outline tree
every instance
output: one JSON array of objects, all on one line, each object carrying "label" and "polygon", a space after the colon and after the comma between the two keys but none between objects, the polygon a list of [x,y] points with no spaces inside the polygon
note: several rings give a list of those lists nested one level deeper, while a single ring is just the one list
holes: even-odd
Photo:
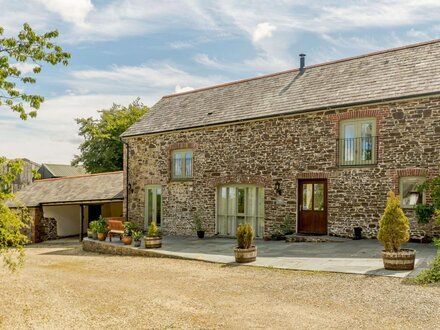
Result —
[{"label": "tree", "polygon": [[403,211],[400,207],[400,198],[396,196],[393,192],[389,192],[388,195],[387,204],[383,215],[379,223],[379,230],[377,238],[384,246],[385,251],[394,252],[400,252],[400,246],[409,240],[409,222]]},{"label": "tree", "polygon": [[[18,33],[17,37],[3,37],[4,29],[0,26],[0,110],[9,109],[18,113],[21,119],[25,120],[29,117],[33,118],[37,116],[37,111],[44,100],[43,96],[25,93],[25,85],[34,84],[37,80],[32,76],[23,74],[19,67],[24,64],[29,64],[33,65],[32,71],[35,76],[42,71],[42,64],[47,63],[54,65],[61,63],[67,65],[70,54],[63,51],[61,47],[51,41],[58,37],[58,31],[52,31],[42,34],[36,34],[28,24],[23,24],[23,30]],[[4,157],[0,157],[0,253],[3,257],[5,264],[13,271],[22,263],[24,254],[23,247],[26,242],[26,237],[22,232],[27,226],[29,216],[25,208],[18,208],[12,211],[5,203],[14,197],[9,188],[11,183],[22,170],[23,164],[21,160],[8,160]]]},{"label": "tree", "polygon": [[79,135],[83,137],[85,141],[79,147],[81,154],[74,157],[72,165],[82,164],[88,172],[93,173],[122,170],[123,166],[123,147],[120,135],[145,114],[150,109],[142,104],[138,98],[128,105],[127,107],[114,104],[109,110],[99,110],[100,115],[98,120],[91,117],[75,119],[80,126]]}]

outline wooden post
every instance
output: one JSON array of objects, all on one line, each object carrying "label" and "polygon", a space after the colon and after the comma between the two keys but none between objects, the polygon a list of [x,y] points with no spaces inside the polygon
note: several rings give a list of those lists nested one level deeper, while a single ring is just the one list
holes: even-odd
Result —
[{"label": "wooden post", "polygon": [[84,215],[83,204],[80,204],[80,227],[79,238],[79,242],[82,242],[83,238],[83,231],[84,219]]}]

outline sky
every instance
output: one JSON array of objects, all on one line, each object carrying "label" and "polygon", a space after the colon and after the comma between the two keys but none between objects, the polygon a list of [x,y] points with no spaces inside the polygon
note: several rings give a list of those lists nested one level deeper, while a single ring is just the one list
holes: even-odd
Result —
[{"label": "sky", "polygon": [[[13,111],[0,107],[0,155],[10,158],[27,158],[40,163],[70,163],[81,142],[75,118],[98,116],[98,110],[107,109],[114,103],[126,105],[139,97],[144,104],[151,106],[164,95],[295,68],[299,65],[298,53],[306,53],[306,65],[314,64],[433,39],[440,38],[440,0],[313,1],[262,0],[258,1],[228,0],[215,1],[205,0],[118,0],[34,0],[20,1],[0,0],[0,24],[8,37],[17,35],[26,21],[38,34],[57,29],[60,35],[56,42],[73,55],[68,66],[43,65],[42,73],[36,76],[38,82],[28,90],[46,97],[36,117],[23,122]],[[31,67],[25,65],[20,67],[24,73]]]}]

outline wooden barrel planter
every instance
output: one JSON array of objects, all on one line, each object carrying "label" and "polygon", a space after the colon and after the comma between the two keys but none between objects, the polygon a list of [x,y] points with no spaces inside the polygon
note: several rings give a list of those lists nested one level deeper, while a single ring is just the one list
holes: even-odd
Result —
[{"label": "wooden barrel planter", "polygon": [[385,269],[390,270],[413,270],[414,268],[416,251],[412,249],[402,249],[398,252],[390,252],[382,251],[382,256]]},{"label": "wooden barrel planter", "polygon": [[257,254],[257,248],[256,246],[252,246],[252,247],[248,249],[243,249],[237,247],[235,248],[234,249],[236,263],[243,263],[252,262],[256,260]]},{"label": "wooden barrel planter", "polygon": [[160,237],[144,237],[144,240],[145,248],[161,248],[162,242],[162,238]]}]

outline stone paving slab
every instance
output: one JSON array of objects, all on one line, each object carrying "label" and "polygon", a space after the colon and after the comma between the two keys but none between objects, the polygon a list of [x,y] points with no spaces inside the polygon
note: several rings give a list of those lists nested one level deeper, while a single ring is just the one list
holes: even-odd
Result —
[{"label": "stone paving slab", "polygon": [[[415,271],[391,271],[383,269],[381,254],[382,247],[378,241],[364,239],[355,241],[349,240],[334,242],[310,243],[311,242],[289,243],[278,241],[269,241],[255,240],[254,244],[258,247],[258,256],[256,261],[245,265],[249,266],[270,267],[284,269],[311,271],[322,271],[397,277],[401,278],[414,276],[424,269],[428,267],[430,261],[435,257],[437,250],[432,244],[408,243],[405,247],[417,250]],[[164,237],[162,248],[156,249],[137,248],[123,245],[118,239],[113,239],[113,243],[96,241],[86,238],[83,242],[83,250],[88,251],[111,254],[144,256],[149,257],[163,257],[196,260],[208,262],[237,265],[234,258],[233,250],[236,240],[224,238],[208,238],[202,239],[183,237]]]}]

